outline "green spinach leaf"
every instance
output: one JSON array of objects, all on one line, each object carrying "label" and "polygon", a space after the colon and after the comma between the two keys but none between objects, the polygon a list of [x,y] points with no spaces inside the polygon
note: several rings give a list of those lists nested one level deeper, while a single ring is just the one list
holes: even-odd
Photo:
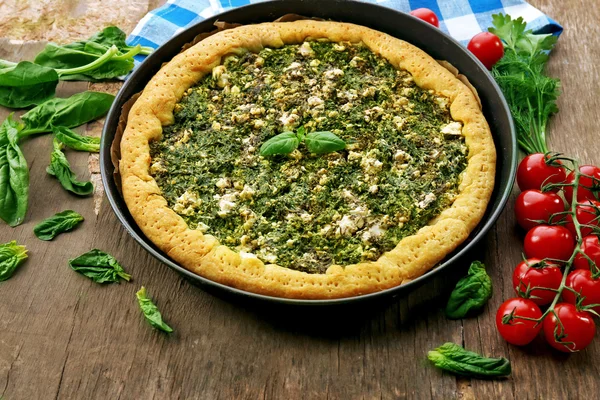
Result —
[{"label": "green spinach leaf", "polygon": [[505,358],[486,358],[474,352],[468,351],[460,346],[453,343],[447,343],[428,353],[428,359],[433,362],[436,367],[461,376],[484,379],[489,378],[500,378],[509,376],[511,373],[511,366],[510,361]]},{"label": "green spinach leaf", "polygon": [[106,283],[115,282],[119,283],[121,279],[128,281],[130,280],[131,276],[125,272],[123,268],[114,257],[98,249],[94,249],[76,258],[69,261],[70,267],[75,271],[80,273],[98,283]]},{"label": "green spinach leaf", "polygon": [[58,126],[60,127],[53,127],[52,130],[58,140],[65,145],[70,148],[74,150],[80,151],[95,152],[99,152],[100,148],[100,137],[82,136],[68,128]]},{"label": "green spinach leaf", "polygon": [[309,152],[316,154],[324,154],[342,150],[344,149],[346,145],[345,141],[341,139],[337,136],[331,132],[327,131],[321,132],[312,132],[307,134],[305,138],[305,143]]},{"label": "green spinach leaf", "polygon": [[70,164],[62,150],[62,144],[55,138],[53,142],[53,150],[51,154],[51,162],[46,170],[48,174],[56,177],[65,189],[79,196],[85,196],[91,194],[94,188],[92,182],[82,182],[78,180],[75,174],[71,169]]},{"label": "green spinach leaf", "polygon": [[42,66],[26,61],[22,61],[15,65],[0,69],[0,105],[12,108],[24,108],[35,104],[39,104],[55,96],[55,90],[59,80],[58,75],[54,69]]},{"label": "green spinach leaf", "polygon": [[492,283],[490,278],[486,272],[484,264],[478,261],[474,261],[469,268],[468,275],[459,280],[455,288],[452,292],[448,301],[445,311],[447,317],[453,319],[459,319],[464,317],[470,313],[481,309],[492,296]]},{"label": "green spinach leaf", "polygon": [[169,333],[173,332],[173,329],[163,321],[161,314],[157,307],[147,295],[145,287],[141,287],[141,288],[136,294],[139,306],[147,322],[153,327],[159,330]]},{"label": "green spinach leaf", "polygon": [[262,145],[260,149],[260,156],[267,156],[281,154],[288,154],[295,150],[298,146],[300,142],[298,138],[295,133],[291,132],[284,132],[271,138],[264,143]]},{"label": "green spinach leaf", "polygon": [[106,114],[110,108],[115,96],[106,93],[88,91],[76,94],[68,98],[56,98],[45,102],[29,111],[21,117],[26,124],[26,128],[18,135],[22,137],[34,134],[52,131],[52,126],[60,126],[71,128],[78,126],[90,121],[95,120]]},{"label": "green spinach leaf", "polygon": [[27,251],[25,247],[26,246],[18,245],[16,241],[12,241],[8,243],[0,244],[0,281],[5,281],[11,277],[16,269],[27,257]]},{"label": "green spinach leaf", "polygon": [[47,241],[54,239],[57,235],[72,230],[85,219],[82,216],[76,212],[71,210],[66,210],[42,221],[34,227],[34,233],[39,239]]},{"label": "green spinach leaf", "polygon": [[24,220],[28,205],[29,185],[29,171],[28,166],[23,154],[18,145],[18,137],[23,125],[12,119],[12,114],[10,114],[0,127],[0,218],[5,221],[8,225],[13,226],[21,224]]}]

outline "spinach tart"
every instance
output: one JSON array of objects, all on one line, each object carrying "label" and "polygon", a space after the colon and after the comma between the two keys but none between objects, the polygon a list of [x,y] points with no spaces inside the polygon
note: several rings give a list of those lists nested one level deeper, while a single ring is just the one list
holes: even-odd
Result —
[{"label": "spinach tart", "polygon": [[[355,296],[394,287],[418,277],[436,265],[465,240],[483,216],[494,185],[496,154],[490,130],[474,93],[454,75],[420,49],[381,32],[346,23],[306,20],[241,26],[212,35],[175,57],[152,78],[131,110],[121,144],[120,171],[124,198],[131,214],[146,236],[171,258],[189,270],[214,281],[251,292],[287,298],[320,299]],[[260,155],[264,142],[283,133],[296,149],[286,154]],[[344,142],[333,151],[319,151],[315,132],[326,132],[325,138]]]}]

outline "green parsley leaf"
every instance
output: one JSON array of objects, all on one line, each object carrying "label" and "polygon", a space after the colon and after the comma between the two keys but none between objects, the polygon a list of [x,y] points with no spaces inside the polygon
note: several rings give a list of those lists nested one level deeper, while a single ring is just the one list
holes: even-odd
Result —
[{"label": "green parsley leaf", "polygon": [[452,292],[448,301],[445,311],[447,317],[453,319],[459,319],[465,317],[470,313],[481,309],[492,296],[492,283],[490,278],[486,272],[484,264],[478,261],[474,261],[469,268],[468,275],[459,280],[455,288]]},{"label": "green parsley leaf", "polygon": [[12,241],[8,243],[0,244],[0,281],[5,281],[11,277],[18,266],[22,264],[27,257],[27,251],[26,246],[18,245],[16,241]]},{"label": "green parsley leaf", "polygon": [[453,343],[447,343],[428,353],[428,359],[433,362],[435,366],[439,368],[454,374],[471,378],[478,378],[482,379],[508,377],[511,373],[511,366],[510,361],[505,358],[490,358],[484,357],[474,352],[468,351],[460,346]]},{"label": "green parsley leaf", "polygon": [[120,283],[121,278],[129,282],[131,276],[125,272],[123,268],[114,257],[98,249],[94,249],[74,259],[69,260],[69,264],[72,269],[77,272],[80,273],[98,283],[106,283],[115,282]]},{"label": "green parsley leaf", "polygon": [[140,290],[136,294],[138,301],[139,306],[147,322],[153,327],[159,330],[169,333],[173,332],[173,329],[163,321],[161,314],[157,307],[147,295],[145,287],[142,286]]},{"label": "green parsley leaf", "polygon": [[82,216],[73,210],[66,210],[56,214],[42,221],[34,227],[34,233],[39,239],[47,241],[51,240],[61,233],[69,231],[73,229],[85,219]]}]

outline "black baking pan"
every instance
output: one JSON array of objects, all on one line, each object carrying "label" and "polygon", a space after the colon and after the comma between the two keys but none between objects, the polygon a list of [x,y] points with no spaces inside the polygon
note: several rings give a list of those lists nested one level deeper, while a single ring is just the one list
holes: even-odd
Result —
[{"label": "black baking pan", "polygon": [[[274,303],[312,306],[350,304],[385,298],[409,293],[441,271],[451,267],[480,241],[497,220],[509,197],[514,181],[517,159],[517,145],[515,131],[508,106],[499,88],[488,71],[467,49],[442,31],[410,15],[377,5],[345,0],[280,0],[249,5],[219,14],[193,26],[174,37],[155,51],[130,75],[117,96],[106,120],[102,137],[100,157],[102,179],[108,199],[118,218],[130,234],[149,252],[164,263],[187,277],[195,283],[211,292],[244,301],[249,300]],[[110,150],[123,104],[133,95],[141,91],[163,63],[170,60],[181,51],[183,45],[192,41],[198,34],[213,31],[215,21],[246,24],[272,21],[286,14],[295,14],[363,25],[384,32],[411,43],[424,50],[436,59],[447,60],[466,76],[479,93],[485,115],[491,127],[498,155],[496,185],[486,213],[481,222],[464,243],[438,266],[422,276],[409,283],[379,292],[355,297],[329,300],[303,300],[278,298],[251,293],[216,283],[186,270],[170,259],[149,240],[143,234],[131,216],[114,182]]]}]

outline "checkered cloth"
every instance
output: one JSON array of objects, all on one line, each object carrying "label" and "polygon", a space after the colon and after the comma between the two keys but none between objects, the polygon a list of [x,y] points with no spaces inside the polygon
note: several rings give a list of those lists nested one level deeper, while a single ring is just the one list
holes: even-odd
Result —
[{"label": "checkered cloth", "polygon": [[[537,9],[522,0],[363,0],[366,2],[379,4],[397,10],[406,12],[423,7],[433,10],[440,19],[440,28],[465,45],[476,34],[486,30],[492,23],[492,14],[501,13],[509,14],[515,18],[521,16],[528,23],[528,27],[538,33],[551,33],[559,36],[563,29],[560,25]],[[150,12],[139,22],[128,39],[128,44],[133,45],[139,44],[155,48],[169,40],[172,36],[201,21],[221,12],[237,7],[260,2],[265,0],[169,0],[165,5]],[[140,61],[144,58],[139,56],[136,61]]]}]

